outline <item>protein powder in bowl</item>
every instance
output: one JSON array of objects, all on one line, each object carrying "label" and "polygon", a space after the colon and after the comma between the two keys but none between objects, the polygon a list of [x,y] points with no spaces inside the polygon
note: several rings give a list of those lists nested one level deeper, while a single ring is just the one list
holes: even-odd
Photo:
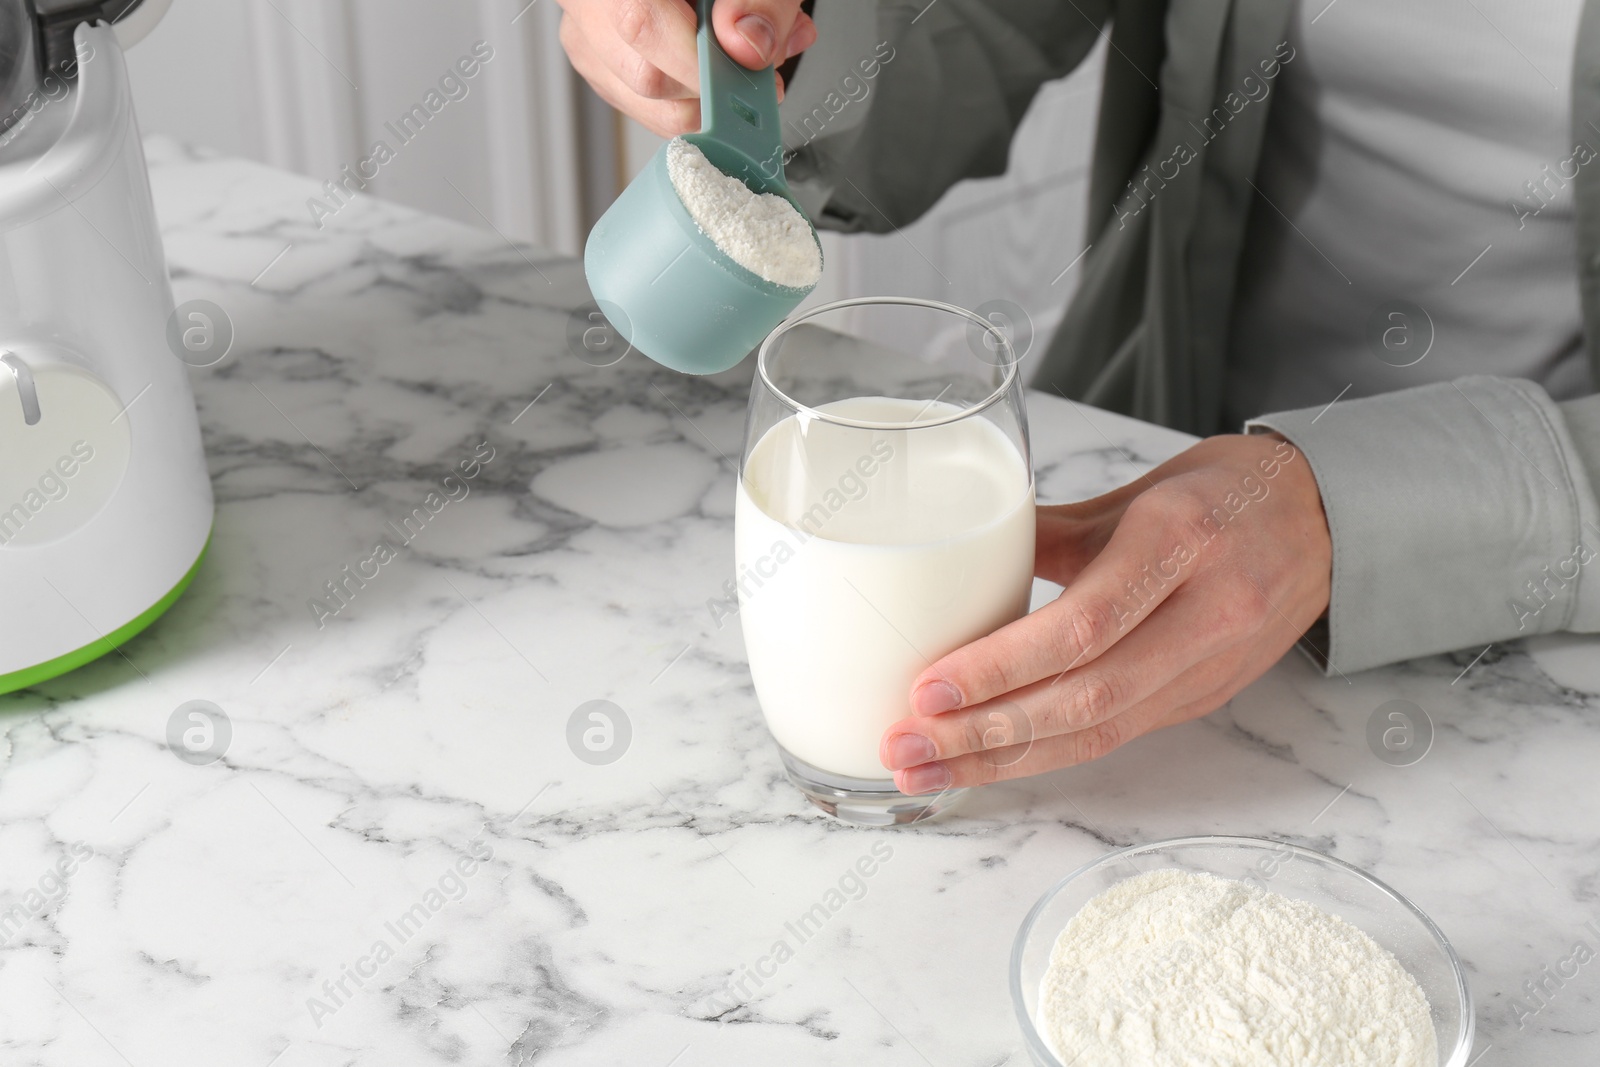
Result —
[{"label": "protein powder in bowl", "polygon": [[1121,849],[1078,869],[1044,895],[1024,921],[1013,950],[1011,975],[1013,1001],[1030,1055],[1037,1067],[1169,1067],[1199,1062],[1267,1067],[1464,1067],[1471,1048],[1474,1021],[1464,973],[1450,945],[1435,925],[1404,897],[1353,866],[1298,846],[1250,838],[1198,836]]}]

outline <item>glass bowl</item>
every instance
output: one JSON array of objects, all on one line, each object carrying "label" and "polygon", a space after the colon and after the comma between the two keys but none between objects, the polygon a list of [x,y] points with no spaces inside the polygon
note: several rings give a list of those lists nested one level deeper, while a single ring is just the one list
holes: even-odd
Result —
[{"label": "glass bowl", "polygon": [[1471,1000],[1461,963],[1441,931],[1422,911],[1398,893],[1356,867],[1306,848],[1268,840],[1240,837],[1208,836],[1168,840],[1116,850],[1077,869],[1047,891],[1023,921],[1013,948],[1010,971],[1012,1001],[1032,1062],[1039,1067],[1063,1067],[1034,1023],[1040,988],[1056,941],[1070,919],[1092,898],[1129,877],[1164,868],[1198,871],[1245,882],[1311,904],[1356,926],[1393,954],[1417,981],[1429,1002],[1442,1067],[1464,1067],[1475,1034]]}]

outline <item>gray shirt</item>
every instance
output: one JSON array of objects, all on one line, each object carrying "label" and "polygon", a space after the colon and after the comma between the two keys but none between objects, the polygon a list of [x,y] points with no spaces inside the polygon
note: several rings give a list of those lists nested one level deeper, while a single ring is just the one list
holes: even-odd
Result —
[{"label": "gray shirt", "polygon": [[1575,154],[1569,123],[1573,48],[1582,0],[1539,0],[1536,18],[1528,0],[1411,0],[1402,7],[1379,0],[1298,1],[1285,34],[1296,55],[1266,92],[1273,93],[1246,236],[1227,364],[1227,421],[1235,425],[1267,412],[1371,395],[1477,373],[1529,379],[1560,400],[1593,393],[1582,328],[1576,268],[1571,177],[1600,143],[1597,133]]}]

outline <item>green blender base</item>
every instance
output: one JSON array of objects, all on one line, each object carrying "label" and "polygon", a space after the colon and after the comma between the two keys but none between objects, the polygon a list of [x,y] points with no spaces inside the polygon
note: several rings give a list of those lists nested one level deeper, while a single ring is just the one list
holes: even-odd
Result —
[{"label": "green blender base", "polygon": [[27,688],[69,672],[114,650],[145,629],[165,612],[189,586],[206,558],[211,538],[209,533],[207,540],[195,562],[176,584],[154,604],[135,618],[112,632],[82,647],[42,663],[6,674],[0,674],[0,695]]}]

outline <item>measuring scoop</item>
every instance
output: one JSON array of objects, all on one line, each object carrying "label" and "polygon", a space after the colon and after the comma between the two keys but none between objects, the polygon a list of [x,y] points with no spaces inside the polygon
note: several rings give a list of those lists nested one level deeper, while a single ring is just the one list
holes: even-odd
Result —
[{"label": "measuring scoop", "polygon": [[[665,144],[591,229],[583,261],[592,296],[614,329],[634,347],[664,366],[689,374],[714,374],[737,365],[811,290],[775,284],[738,264],[701,231],[680,200],[669,174]],[[749,71],[730,58],[716,41],[711,15],[714,0],[698,0],[698,37],[702,130],[683,136],[723,173],[740,178],[751,191],[781,195],[805,215],[785,184],[774,70]]]}]

